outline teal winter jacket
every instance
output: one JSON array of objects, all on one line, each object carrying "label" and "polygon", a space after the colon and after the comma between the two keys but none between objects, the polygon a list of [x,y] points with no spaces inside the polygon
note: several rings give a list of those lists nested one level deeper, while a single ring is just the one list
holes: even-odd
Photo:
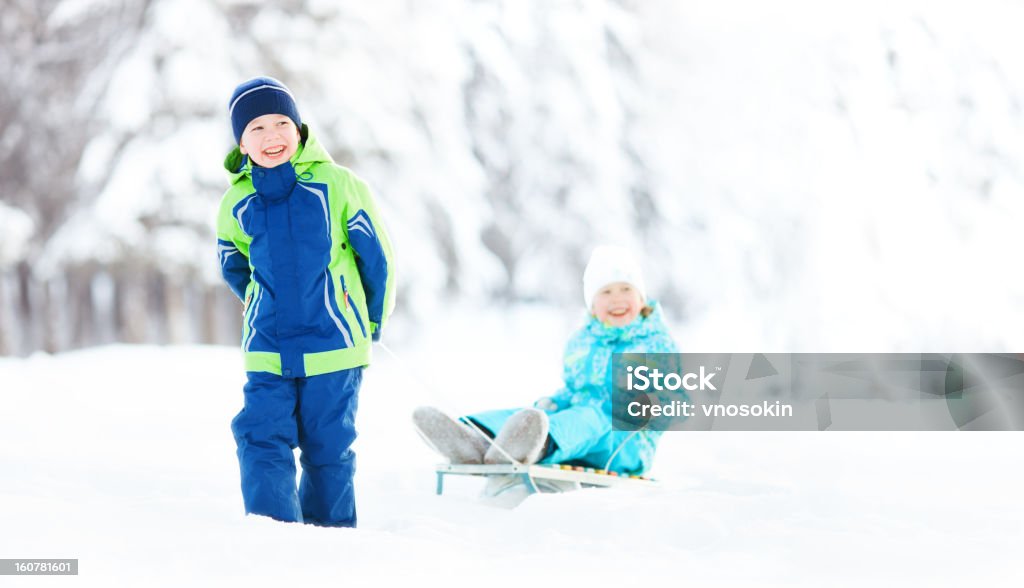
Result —
[{"label": "teal winter jacket", "polygon": [[[661,308],[657,302],[650,301],[653,312],[645,318],[640,316],[630,324],[620,327],[610,327],[591,316],[587,323],[570,338],[565,349],[563,363],[563,375],[564,387],[551,398],[561,411],[576,406],[589,405],[597,408],[611,420],[613,380],[612,365],[613,353],[678,353],[678,349],[663,320]],[[656,444],[661,435],[661,431],[641,430],[630,445],[639,453],[639,458],[648,469],[653,461]],[[624,439],[629,433],[616,434]]]}]

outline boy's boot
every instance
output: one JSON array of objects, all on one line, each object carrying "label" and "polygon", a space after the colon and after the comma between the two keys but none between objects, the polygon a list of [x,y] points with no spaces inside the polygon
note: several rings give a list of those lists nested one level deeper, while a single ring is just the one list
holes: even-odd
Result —
[{"label": "boy's boot", "polygon": [[477,432],[471,429],[466,425],[453,419],[441,411],[433,407],[425,406],[416,409],[413,414],[413,421],[414,425],[431,447],[450,460],[451,464],[478,464],[482,463],[483,456],[488,447],[488,442]]},{"label": "boy's boot", "polygon": [[[549,424],[547,413],[533,408],[527,408],[516,413],[509,417],[494,440],[494,444],[487,450],[484,456],[484,463],[489,464],[509,463],[509,457],[517,461],[524,464],[534,464],[541,458],[548,438]],[[499,446],[507,453],[508,457],[499,450]]]}]

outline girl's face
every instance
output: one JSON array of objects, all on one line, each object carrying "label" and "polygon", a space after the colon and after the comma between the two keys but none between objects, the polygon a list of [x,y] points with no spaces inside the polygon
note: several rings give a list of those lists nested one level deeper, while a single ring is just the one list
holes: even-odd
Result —
[{"label": "girl's face", "polygon": [[249,122],[242,135],[240,142],[240,152],[249,155],[253,162],[264,168],[272,168],[290,160],[296,151],[300,140],[299,130],[288,116],[277,114],[268,114],[256,118]]},{"label": "girl's face", "polygon": [[640,294],[631,284],[623,282],[616,282],[602,287],[597,293],[593,299],[591,311],[597,319],[608,326],[619,327],[627,325],[636,319],[642,308],[643,304]]}]

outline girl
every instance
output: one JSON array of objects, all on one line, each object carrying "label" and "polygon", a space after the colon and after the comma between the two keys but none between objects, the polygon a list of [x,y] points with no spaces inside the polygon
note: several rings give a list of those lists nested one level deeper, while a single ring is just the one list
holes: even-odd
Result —
[{"label": "girl", "polygon": [[[564,352],[564,387],[554,395],[536,400],[534,408],[495,410],[462,417],[458,422],[434,407],[420,407],[413,413],[414,424],[431,446],[454,463],[469,464],[509,462],[508,456],[521,463],[568,463],[638,475],[651,468],[659,432],[643,430],[637,433],[613,430],[611,418],[612,375],[611,364],[614,353],[676,353],[677,348],[664,323],[658,303],[646,300],[646,289],[639,265],[628,251],[616,247],[602,246],[595,249],[585,270],[583,279],[584,297],[591,316],[586,324],[571,337]],[[471,428],[470,423],[494,441],[490,441]]]}]

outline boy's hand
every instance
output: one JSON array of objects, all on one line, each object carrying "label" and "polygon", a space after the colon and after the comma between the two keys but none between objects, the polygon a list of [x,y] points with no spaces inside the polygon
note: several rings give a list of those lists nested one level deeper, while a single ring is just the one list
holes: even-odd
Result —
[{"label": "boy's hand", "polygon": [[252,295],[248,295],[250,296],[247,296],[243,304],[243,315],[244,317],[247,312],[247,310],[251,300]]},{"label": "boy's hand", "polygon": [[371,323],[371,338],[373,342],[380,342],[382,330],[379,324]]}]

